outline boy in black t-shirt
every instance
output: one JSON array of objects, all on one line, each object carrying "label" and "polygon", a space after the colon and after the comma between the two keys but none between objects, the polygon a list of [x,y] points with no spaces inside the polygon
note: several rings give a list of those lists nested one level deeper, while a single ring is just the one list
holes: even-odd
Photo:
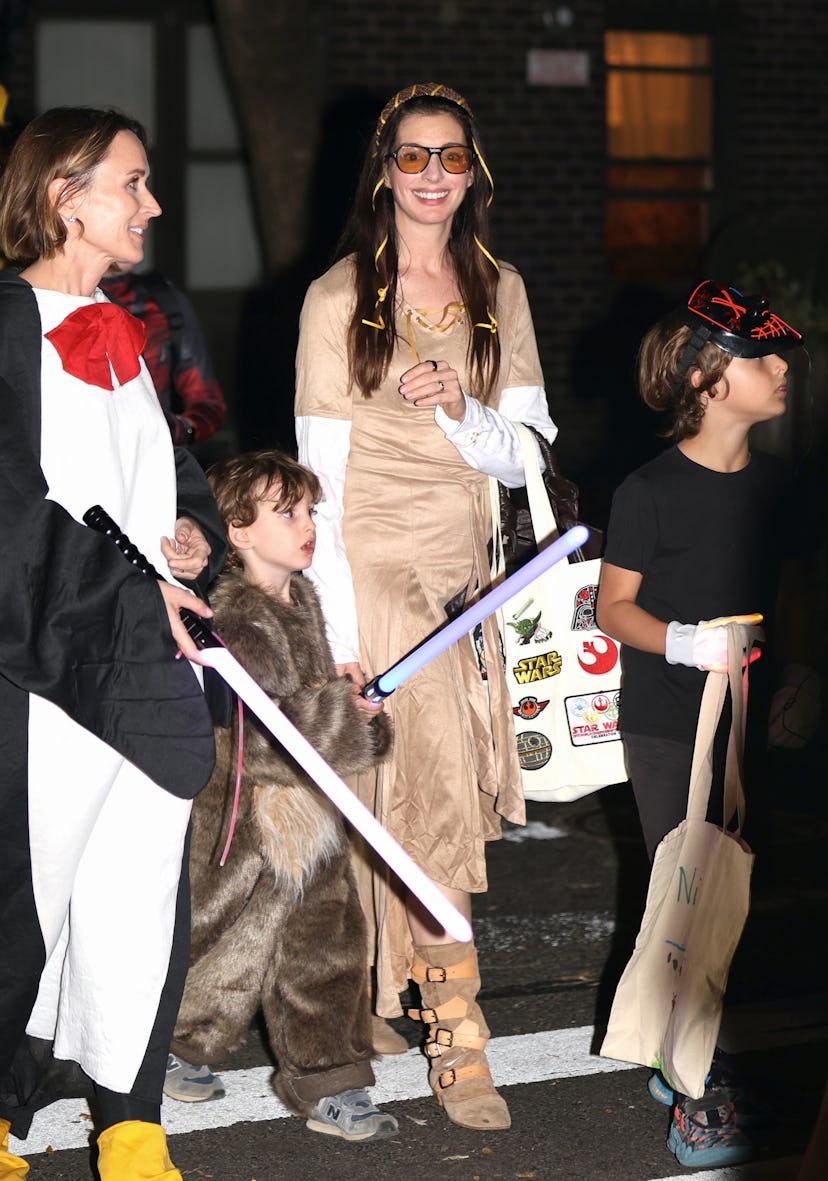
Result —
[{"label": "boy in black t-shirt", "polygon": [[[787,362],[782,354],[802,343],[802,336],[769,310],[766,300],[706,280],[695,289],[686,306],[664,318],[645,336],[638,359],[641,397],[650,408],[670,413],[673,447],[628,477],[614,493],[596,613],[602,630],[622,642],[623,684],[620,722],[628,768],[650,859],[661,839],[685,817],[695,733],[706,671],[727,667],[727,629],[722,624],[737,617],[745,642],[763,618],[771,631],[789,511],[791,474],[784,461],[749,449],[748,434],[753,425],[785,414]],[[747,1116],[731,1103],[740,1096],[717,1069],[718,1051],[706,1098],[686,1105],[657,1074],[650,1081],[650,1094],[668,1104],[676,1098],[671,1139],[681,1165],[718,1166],[745,1159],[749,1146],[738,1126]],[[771,661],[763,658],[752,669],[746,748],[761,752],[766,747]]]}]

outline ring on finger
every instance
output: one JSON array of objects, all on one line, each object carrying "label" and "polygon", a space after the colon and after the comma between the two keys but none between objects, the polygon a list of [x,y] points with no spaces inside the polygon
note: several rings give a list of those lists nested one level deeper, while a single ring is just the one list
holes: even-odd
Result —
[{"label": "ring on finger", "polygon": [[443,381],[438,381],[438,386],[440,391],[443,392],[445,388]]},{"label": "ring on finger", "polygon": [[431,364],[435,372],[438,368],[438,362],[434,359],[430,360],[430,364]]}]

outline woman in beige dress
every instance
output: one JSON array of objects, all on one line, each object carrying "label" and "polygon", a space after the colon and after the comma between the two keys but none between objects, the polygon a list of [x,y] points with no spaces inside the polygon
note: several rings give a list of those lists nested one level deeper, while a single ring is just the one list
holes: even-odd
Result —
[{"label": "woman in beige dress", "polygon": [[[385,106],[364,165],[339,262],[309,287],[302,314],[297,362],[297,433],[300,460],[315,471],[323,485],[314,571],[338,668],[358,685],[385,670],[446,620],[445,605],[460,590],[472,594],[488,580],[489,475],[514,488],[525,483],[514,421],[527,422],[554,440],[526,293],[518,272],[489,253],[487,212],[494,188],[474,118],[463,96],[441,85],[426,82],[404,89]],[[496,627],[491,619],[482,626],[486,680],[471,642],[457,644],[409,680],[389,700],[397,741],[390,761],[358,777],[354,789],[459,910],[471,918],[471,895],[486,891],[485,841],[499,838],[501,818],[522,824],[524,808],[510,705],[505,688]],[[475,999],[480,984],[474,944],[454,942],[420,910],[363,850],[362,897],[377,936],[368,958],[376,964],[378,1015],[400,1015],[400,995],[412,978],[420,987],[434,1094],[453,1123],[488,1130],[510,1126],[509,1108],[494,1089],[484,1050],[489,1031]]]}]

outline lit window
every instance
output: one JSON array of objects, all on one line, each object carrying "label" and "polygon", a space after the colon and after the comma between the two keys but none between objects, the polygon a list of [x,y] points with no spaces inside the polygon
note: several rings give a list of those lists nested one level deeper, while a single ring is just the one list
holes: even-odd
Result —
[{"label": "lit window", "polygon": [[662,32],[609,31],[605,34],[608,195],[606,222],[607,247],[612,275],[618,279],[656,280],[683,277],[695,271],[707,234],[710,191],[712,187],[712,74],[710,40],[707,36]]}]

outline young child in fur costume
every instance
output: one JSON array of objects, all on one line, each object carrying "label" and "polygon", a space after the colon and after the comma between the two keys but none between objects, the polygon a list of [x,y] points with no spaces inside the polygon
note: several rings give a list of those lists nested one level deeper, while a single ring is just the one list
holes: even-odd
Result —
[{"label": "young child in fur costume", "polygon": [[[261,1005],[277,1065],[274,1088],[289,1109],[306,1117],[308,1128],[352,1140],[382,1139],[398,1131],[395,1119],[374,1107],[364,1088],[373,1084],[371,1020],[366,982],[366,929],[350,862],[349,842],[339,813],[248,711],[244,714],[241,788],[235,833],[224,868],[218,865],[227,836],[236,782],[238,727],[216,731],[217,768],[194,808],[190,867],[193,907],[191,964],[175,1032],[171,1061],[216,1063],[239,1045]],[[368,768],[389,749],[390,721],[362,699],[350,680],[336,677],[315,590],[300,572],[310,566],[315,546],[315,505],[322,494],[315,475],[278,451],[262,451],[230,459],[209,475],[230,544],[230,559],[210,592],[217,630],[232,652],[340,775]],[[190,1068],[190,1076],[213,1078],[209,1070]]]}]

